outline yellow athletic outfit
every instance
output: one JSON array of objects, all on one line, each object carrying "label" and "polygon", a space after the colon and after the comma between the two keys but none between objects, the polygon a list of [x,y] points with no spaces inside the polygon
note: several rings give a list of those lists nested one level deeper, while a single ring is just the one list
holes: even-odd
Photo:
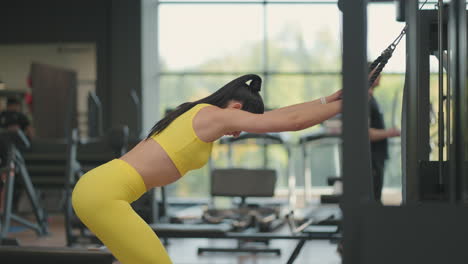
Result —
[{"label": "yellow athletic outfit", "polygon": [[200,168],[207,163],[211,153],[212,147],[212,142],[205,142],[198,138],[192,126],[193,118],[200,109],[210,105],[208,104],[198,104],[172,122],[162,133],[152,136],[153,139],[165,150],[179,171],[180,175],[184,175],[187,171]]},{"label": "yellow athletic outfit", "polygon": [[[137,171],[128,163],[119,159],[115,159],[94,169],[82,176],[74,188],[72,196],[72,203],[76,214],[87,227],[94,233],[122,264],[161,264],[172,263],[164,247],[152,229],[132,208],[130,204],[146,192],[145,183]],[[200,109],[207,106],[207,104],[199,104],[177,118],[165,129],[157,135],[152,136],[162,147],[174,163],[182,176],[188,171],[201,167],[208,162],[212,147],[212,142],[204,142],[196,136],[192,126],[193,118]]]}]

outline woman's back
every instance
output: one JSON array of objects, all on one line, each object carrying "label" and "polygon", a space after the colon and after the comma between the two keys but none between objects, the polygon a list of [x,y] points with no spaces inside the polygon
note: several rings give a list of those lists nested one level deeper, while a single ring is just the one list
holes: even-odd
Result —
[{"label": "woman's back", "polygon": [[207,162],[210,156],[212,147],[212,142],[206,142],[199,138],[198,133],[202,133],[206,134],[209,124],[208,120],[210,111],[204,111],[200,114],[197,113],[203,108],[211,106],[207,104],[199,104],[180,116],[159,134],[153,135],[148,139],[142,141],[129,152],[121,158],[134,167],[140,174],[144,180],[147,189],[168,184],[178,179],[190,170],[199,168]]}]

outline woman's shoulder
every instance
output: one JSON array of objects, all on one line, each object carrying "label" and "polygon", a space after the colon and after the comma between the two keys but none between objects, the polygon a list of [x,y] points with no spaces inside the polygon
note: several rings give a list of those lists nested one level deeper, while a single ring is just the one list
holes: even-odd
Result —
[{"label": "woman's shoulder", "polygon": [[198,110],[201,110],[198,112],[202,112],[211,113],[223,109],[217,106],[205,103],[199,103],[201,104],[197,104],[195,108]]},{"label": "woman's shoulder", "polygon": [[210,107],[214,108],[218,108],[219,110],[219,107],[211,104],[205,103],[199,103],[201,104],[197,104],[196,107],[203,108]]}]

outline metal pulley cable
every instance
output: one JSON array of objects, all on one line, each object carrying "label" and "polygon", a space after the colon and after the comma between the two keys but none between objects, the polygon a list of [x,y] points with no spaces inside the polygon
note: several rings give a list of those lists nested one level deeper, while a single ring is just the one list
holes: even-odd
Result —
[{"label": "metal pulley cable", "polygon": [[[369,88],[373,85],[375,81],[381,73],[384,68],[392,56],[394,51],[404,36],[406,35],[407,31],[408,25],[406,25],[395,39],[381,54],[374,62],[370,65],[369,70],[372,74],[370,78],[369,79]],[[422,9],[427,2],[429,0],[426,0],[419,9]]]}]

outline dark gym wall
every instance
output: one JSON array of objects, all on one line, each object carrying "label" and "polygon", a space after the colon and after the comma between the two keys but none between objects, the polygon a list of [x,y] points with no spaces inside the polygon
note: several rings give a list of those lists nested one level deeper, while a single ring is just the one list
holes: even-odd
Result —
[{"label": "dark gym wall", "polygon": [[142,87],[141,56],[141,4],[140,0],[111,0],[110,41],[110,62],[111,70],[110,87],[112,87],[111,96],[112,99],[110,107],[111,114],[111,123],[114,125],[128,124],[130,128],[130,132],[134,137],[136,132],[141,130],[141,123],[137,121],[141,118],[142,106],[140,105],[137,111],[132,103],[130,93],[134,88],[141,102]]},{"label": "dark gym wall", "polygon": [[81,0],[77,1],[63,0],[17,0],[13,1],[2,1],[1,7],[2,11],[0,18],[0,44],[25,44],[75,42],[95,42],[97,49],[97,75],[96,92],[103,105],[104,129],[124,124],[129,125],[132,136],[139,130],[136,116],[141,113],[141,107],[137,110],[131,105],[130,90],[135,89],[139,97],[141,97],[141,10],[140,0]]}]

